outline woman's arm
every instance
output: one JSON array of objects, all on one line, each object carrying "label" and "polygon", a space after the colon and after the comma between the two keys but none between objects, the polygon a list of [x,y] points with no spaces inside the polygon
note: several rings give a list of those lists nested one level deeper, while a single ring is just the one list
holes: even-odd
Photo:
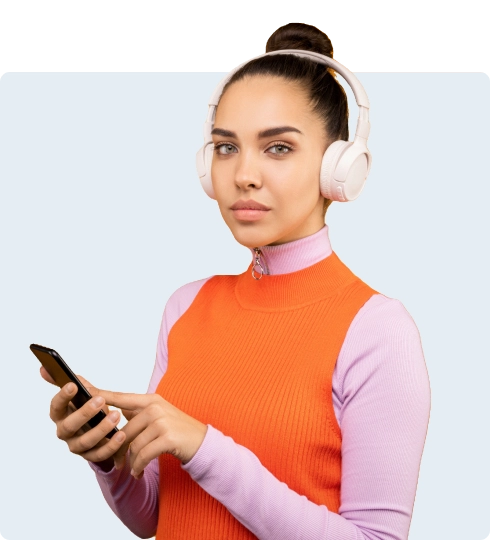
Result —
[{"label": "woman's arm", "polygon": [[105,473],[96,463],[89,462],[89,466],[93,469],[105,500],[122,522],[139,538],[151,538],[155,536],[157,527],[158,517],[159,471],[158,459],[154,459],[145,469],[143,477],[137,481],[130,473],[129,458],[127,453],[124,468],[119,470],[114,469]]},{"label": "woman's arm", "polygon": [[246,527],[261,539],[385,540],[407,540],[422,454],[426,436],[430,409],[430,386],[418,329],[401,302],[376,294],[364,305],[351,324],[338,359],[334,381],[340,406],[339,421],[342,432],[342,459],[341,504],[338,514],[312,502],[290,489],[269,472],[252,452],[210,425],[204,441],[196,454],[187,464],[182,466],[201,487],[225,506]]}]

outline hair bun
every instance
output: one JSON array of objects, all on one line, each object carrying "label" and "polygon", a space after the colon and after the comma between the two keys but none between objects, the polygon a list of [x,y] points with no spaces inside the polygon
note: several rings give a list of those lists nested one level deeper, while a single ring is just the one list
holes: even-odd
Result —
[{"label": "hair bun", "polygon": [[277,29],[269,38],[266,45],[266,53],[279,50],[290,49],[296,49],[316,52],[324,55],[333,58],[333,47],[331,42],[327,35],[314,26],[302,23],[290,23]]}]

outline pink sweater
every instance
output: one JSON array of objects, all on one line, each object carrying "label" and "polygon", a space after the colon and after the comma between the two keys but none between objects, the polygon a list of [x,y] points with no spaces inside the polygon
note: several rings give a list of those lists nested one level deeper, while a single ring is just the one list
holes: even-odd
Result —
[{"label": "pink sweater", "polygon": [[[420,464],[428,426],[430,407],[430,385],[418,330],[412,318],[399,300],[376,294],[369,299],[358,312],[348,331],[336,364],[332,384],[334,410],[342,433],[342,460],[341,505],[338,514],[301,496],[271,474],[252,452],[209,424],[205,439],[195,455],[183,468],[205,491],[218,500],[246,527],[260,539],[387,540],[407,540],[416,491]],[[102,471],[96,463],[87,462],[94,472],[106,501],[122,522],[140,538],[150,538],[156,534],[158,515],[159,469],[156,457],[146,468],[142,478],[138,481],[131,476],[128,461],[122,470]],[[320,231],[302,239],[276,246],[261,247],[269,275],[293,272],[314,264],[332,253],[326,224]],[[182,286],[171,295],[164,310],[157,345],[156,361],[147,392],[152,394],[167,369],[167,337],[173,325],[191,304],[200,288],[209,277]]]}]

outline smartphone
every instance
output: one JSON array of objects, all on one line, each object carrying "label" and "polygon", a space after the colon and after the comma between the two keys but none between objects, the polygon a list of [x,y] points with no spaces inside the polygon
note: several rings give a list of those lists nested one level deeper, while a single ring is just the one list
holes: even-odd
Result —
[{"label": "smartphone", "polygon": [[[71,382],[75,383],[79,389],[71,401],[77,409],[82,407],[92,396],[61,357],[55,350],[36,344],[31,344],[30,349],[39,360],[60,388]],[[94,416],[88,420],[87,424],[92,428],[97,426],[106,416],[105,412],[101,410]],[[110,438],[119,431],[115,426],[114,429],[105,436]]]}]

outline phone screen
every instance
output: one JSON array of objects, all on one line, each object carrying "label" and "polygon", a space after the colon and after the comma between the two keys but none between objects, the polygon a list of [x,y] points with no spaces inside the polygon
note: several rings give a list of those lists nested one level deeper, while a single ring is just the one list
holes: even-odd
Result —
[{"label": "phone screen", "polygon": [[[71,401],[77,409],[83,406],[92,396],[62,358],[55,350],[36,344],[31,344],[30,349],[35,355],[51,376],[60,388],[70,382],[75,383],[79,389]],[[101,410],[93,417],[87,421],[88,425],[93,428],[99,424],[106,416],[105,412]],[[115,426],[112,431],[105,436],[110,439],[119,430]]]}]

